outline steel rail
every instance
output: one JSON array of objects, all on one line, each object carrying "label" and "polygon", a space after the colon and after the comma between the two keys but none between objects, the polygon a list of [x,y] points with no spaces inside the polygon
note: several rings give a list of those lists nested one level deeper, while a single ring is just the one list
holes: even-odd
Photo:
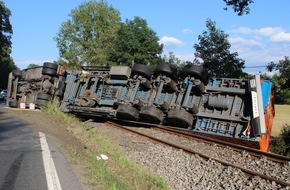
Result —
[{"label": "steel rail", "polygon": [[196,154],[205,159],[208,160],[210,159],[218,162],[222,164],[222,165],[229,166],[236,168],[244,172],[245,173],[255,176],[258,176],[266,180],[272,181],[283,186],[289,186],[290,188],[290,183],[283,181],[277,179],[248,169],[220,160],[216,158],[211,157],[193,150],[191,150],[185,147],[171,143],[172,142],[165,141],[151,136],[134,130],[129,128],[127,128],[114,122],[107,121],[106,123],[108,123],[112,126],[120,128],[130,132],[147,138],[160,143],[163,144],[168,145],[177,149],[180,150],[180,149],[187,153],[192,154]]},{"label": "steel rail", "polygon": [[280,163],[285,163],[290,161],[290,157],[280,155],[267,152],[252,148],[236,144],[223,141],[212,138],[206,137],[208,138],[202,137],[204,136],[199,136],[189,131],[182,131],[163,126],[157,126],[157,128],[162,130],[172,132],[186,136],[194,138],[197,140],[199,140],[199,139],[204,142],[211,143],[216,143],[217,145],[228,146],[232,148],[233,150],[241,152],[244,151],[246,151],[251,155],[258,157],[265,157],[270,160]]},{"label": "steel rail", "polygon": [[202,136],[197,134],[199,132],[195,132],[191,130],[187,130],[169,126],[154,124],[150,124],[141,122],[122,120],[110,120],[117,123],[122,123],[127,124],[125,125],[132,124],[137,125],[145,127],[154,127],[158,129],[183,135],[183,136],[187,137],[192,138],[197,141],[200,141],[211,144],[215,143],[219,146],[223,146],[225,147],[227,146],[232,148],[233,150],[241,152],[243,151],[247,151],[250,155],[258,157],[264,157],[275,162],[281,163],[285,163],[290,162],[290,157],[280,155],[268,152],[263,151],[245,146],[216,139],[209,137]]}]

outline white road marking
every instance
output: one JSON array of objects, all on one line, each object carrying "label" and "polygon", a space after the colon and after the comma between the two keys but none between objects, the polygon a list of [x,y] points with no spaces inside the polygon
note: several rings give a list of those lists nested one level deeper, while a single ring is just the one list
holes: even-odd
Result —
[{"label": "white road marking", "polygon": [[46,177],[47,182],[48,190],[62,190],[60,183],[55,166],[47,143],[46,138],[44,133],[39,132],[41,148],[42,148],[42,154],[44,166]]}]

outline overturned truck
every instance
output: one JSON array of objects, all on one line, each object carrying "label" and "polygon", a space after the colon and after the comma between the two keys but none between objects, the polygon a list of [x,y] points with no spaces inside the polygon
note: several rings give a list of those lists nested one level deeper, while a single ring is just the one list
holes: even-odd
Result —
[{"label": "overturned truck", "polygon": [[[274,110],[272,88],[272,82],[267,80],[262,81],[258,75],[251,79],[247,80],[228,78],[210,78],[208,72],[201,67],[195,65],[187,66],[177,75],[172,70],[168,64],[159,64],[153,71],[147,66],[140,64],[135,64],[132,68],[125,66],[99,67],[83,67],[83,70],[67,72],[63,98],[61,102],[61,108],[63,111],[85,116],[93,117],[97,116],[149,123],[159,124],[163,124],[193,131],[201,135],[226,141],[234,142],[238,144],[249,146],[263,150],[267,150],[270,142],[271,131],[274,114]],[[52,95],[55,93],[48,93]]]},{"label": "overturned truck", "polygon": [[45,62],[42,67],[38,67],[21,70],[14,70],[9,74],[7,92],[7,105],[11,107],[19,107],[21,104],[23,107],[27,107],[31,104],[35,105],[38,107],[46,105],[49,101],[55,98],[62,99],[65,87],[65,67],[61,66],[51,63]]}]

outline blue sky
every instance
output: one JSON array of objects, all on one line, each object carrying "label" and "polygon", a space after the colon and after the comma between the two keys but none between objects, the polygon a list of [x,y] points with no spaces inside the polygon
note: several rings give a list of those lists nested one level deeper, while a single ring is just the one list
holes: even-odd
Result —
[{"label": "blue sky", "polygon": [[[193,45],[198,42],[198,36],[206,29],[205,23],[208,18],[216,22],[216,27],[228,34],[232,52],[238,52],[240,58],[245,59],[247,67],[258,66],[264,66],[271,61],[276,62],[286,56],[290,56],[290,13],[289,9],[290,5],[290,0],[280,0],[276,1],[270,0],[255,0],[255,3],[250,5],[251,11],[250,15],[237,16],[230,7],[227,12],[222,9],[225,7],[223,0],[208,1],[196,0],[192,1],[186,0],[173,1],[163,0],[149,0],[143,1],[139,0],[108,0],[107,2],[119,11],[123,21],[127,18],[131,20],[136,16],[146,19],[149,27],[155,31],[160,40],[164,45],[164,53],[171,51],[180,59],[192,61],[194,57],[194,50]],[[12,12],[12,17],[9,19],[13,27],[12,50],[12,57],[17,65],[22,69],[26,68],[30,63],[42,65],[44,61],[53,61],[57,60],[59,56],[55,41],[53,39],[57,34],[62,23],[69,19],[69,13],[80,4],[87,1],[81,0],[28,0],[22,1],[2,0],[5,4]],[[260,72],[265,72],[265,67],[258,68],[246,68],[245,71],[251,73]]]}]

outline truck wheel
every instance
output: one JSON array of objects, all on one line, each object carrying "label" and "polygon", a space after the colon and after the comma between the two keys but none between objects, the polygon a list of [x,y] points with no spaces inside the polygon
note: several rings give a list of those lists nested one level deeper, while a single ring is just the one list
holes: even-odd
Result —
[{"label": "truck wheel", "polygon": [[36,99],[49,100],[51,99],[51,95],[50,94],[42,93],[38,93],[36,97],[38,98]]},{"label": "truck wheel", "polygon": [[148,106],[144,106],[144,108],[143,106],[140,112],[140,118],[146,122],[150,123],[159,124],[162,122],[163,118],[163,112],[157,108],[155,107]]},{"label": "truck wheel", "polygon": [[20,70],[13,70],[12,73],[13,76],[18,77],[22,77],[22,71]]},{"label": "truck wheel", "polygon": [[55,70],[59,69],[58,68],[58,65],[53,63],[45,62],[44,61],[43,68],[49,68]]},{"label": "truck wheel", "polygon": [[38,106],[46,106],[47,105],[49,101],[48,100],[38,99],[37,98],[36,103]]},{"label": "truck wheel", "polygon": [[8,105],[10,106],[8,107],[17,108],[18,106],[18,101],[14,100],[10,101],[9,101]]},{"label": "truck wheel", "polygon": [[191,114],[184,110],[183,110],[173,109],[175,110],[170,110],[166,118],[166,121],[171,124],[177,127],[186,128],[188,128],[192,126],[194,118],[193,117]]},{"label": "truck wheel", "polygon": [[138,120],[139,116],[139,111],[135,108],[129,105],[119,105],[117,109],[117,115],[116,113],[117,118],[128,120],[130,120],[134,121]]},{"label": "truck wheel", "polygon": [[157,76],[161,74],[171,78],[173,78],[174,75],[172,69],[171,69],[169,64],[161,63],[159,63],[156,67],[154,71],[154,76]]},{"label": "truck wheel", "polygon": [[193,66],[185,66],[182,70],[180,75],[183,79],[187,77],[188,76],[194,77],[195,79],[199,79],[205,84],[209,83],[208,82],[208,74],[207,72],[203,67],[195,65],[191,65]]},{"label": "truck wheel", "polygon": [[49,68],[42,68],[42,73],[43,75],[47,75],[56,76],[57,72],[56,70]]},{"label": "truck wheel", "polygon": [[152,71],[151,70],[148,66],[141,64],[135,64],[132,69],[131,74],[131,76],[133,76],[137,74],[138,74],[145,78],[150,79],[152,75]]}]

